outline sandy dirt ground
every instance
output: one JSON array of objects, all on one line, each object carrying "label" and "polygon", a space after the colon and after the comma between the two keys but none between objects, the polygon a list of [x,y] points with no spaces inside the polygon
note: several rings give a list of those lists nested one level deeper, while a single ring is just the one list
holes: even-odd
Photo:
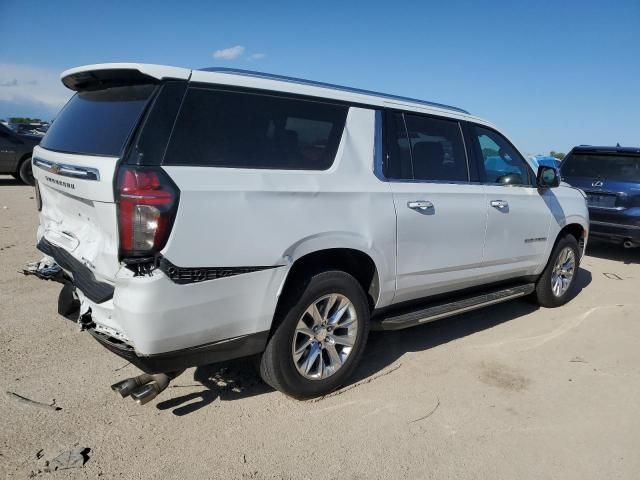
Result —
[{"label": "sandy dirt ground", "polygon": [[[401,332],[372,334],[360,369],[347,387],[318,401],[297,402],[262,384],[248,360],[188,370],[163,394],[144,408],[116,396],[109,385],[138,371],[104,349],[88,335],[56,313],[59,285],[19,274],[24,264],[40,258],[34,247],[37,218],[33,189],[1,176],[0,187],[0,478],[152,478],[361,479],[384,478],[447,479],[640,479],[640,315],[640,251],[593,244],[581,266],[576,297],[561,309],[541,309],[521,300]],[[46,473],[46,464],[64,451],[86,447],[91,449],[84,467]],[[60,409],[40,408],[5,392],[11,392]]]}]

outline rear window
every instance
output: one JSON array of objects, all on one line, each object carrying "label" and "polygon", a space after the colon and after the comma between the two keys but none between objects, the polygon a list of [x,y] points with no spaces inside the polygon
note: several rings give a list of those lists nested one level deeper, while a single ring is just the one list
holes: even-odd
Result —
[{"label": "rear window", "polygon": [[348,107],[324,102],[259,94],[196,88],[190,88],[185,98],[163,164],[247,168],[306,170],[326,170],[332,165],[345,124]]},{"label": "rear window", "polygon": [[155,89],[156,85],[138,85],[134,86],[120,86],[94,91],[79,92],[69,101],[52,124],[41,143],[42,147],[57,151],[108,156],[120,156],[128,138],[138,121],[148,101]]},{"label": "rear window", "polygon": [[600,178],[619,181],[640,182],[640,156],[626,155],[605,155],[583,154],[572,154],[565,159],[561,167],[561,172],[564,177],[577,177]]}]

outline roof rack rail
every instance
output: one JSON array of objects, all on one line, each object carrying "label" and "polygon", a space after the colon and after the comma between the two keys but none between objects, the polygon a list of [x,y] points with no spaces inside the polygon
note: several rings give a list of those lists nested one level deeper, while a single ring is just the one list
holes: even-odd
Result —
[{"label": "roof rack rail", "polygon": [[309,80],[286,76],[261,72],[222,67],[210,67],[206,68],[201,68],[200,71],[224,73],[274,80],[326,88],[353,93],[376,96],[387,99],[416,103],[432,107],[449,110],[466,114],[471,114],[467,111],[460,108],[443,104],[390,94],[383,93],[356,88]]}]

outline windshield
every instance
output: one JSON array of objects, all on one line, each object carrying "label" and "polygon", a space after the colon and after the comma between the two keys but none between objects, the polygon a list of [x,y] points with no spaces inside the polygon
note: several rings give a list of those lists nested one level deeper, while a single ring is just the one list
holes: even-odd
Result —
[{"label": "windshield", "polygon": [[565,159],[561,167],[562,175],[566,177],[577,177],[600,178],[619,181],[636,182],[640,182],[640,156],[626,155],[605,155],[583,154],[573,154]]},{"label": "windshield", "polygon": [[57,151],[108,156],[120,156],[130,134],[137,123],[146,104],[156,87],[155,85],[137,85],[133,86],[121,86],[92,91],[79,92],[69,101],[51,125],[41,144],[45,148]]}]

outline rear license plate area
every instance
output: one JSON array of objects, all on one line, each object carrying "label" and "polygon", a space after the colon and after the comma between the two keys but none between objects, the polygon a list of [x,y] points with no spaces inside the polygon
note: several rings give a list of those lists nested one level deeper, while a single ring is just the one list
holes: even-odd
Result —
[{"label": "rear license plate area", "polygon": [[587,200],[588,206],[597,207],[611,208],[615,207],[616,201],[616,195],[600,194],[587,194]]}]

